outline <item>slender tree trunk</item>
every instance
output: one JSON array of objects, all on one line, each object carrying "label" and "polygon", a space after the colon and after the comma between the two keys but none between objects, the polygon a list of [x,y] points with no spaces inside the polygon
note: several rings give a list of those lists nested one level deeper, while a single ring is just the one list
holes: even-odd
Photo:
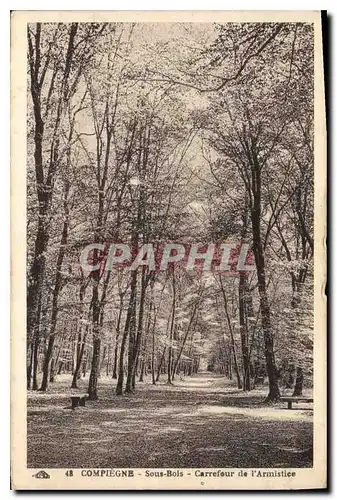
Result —
[{"label": "slender tree trunk", "polygon": [[54,358],[52,358],[52,363],[50,363],[54,366],[51,366],[50,375],[51,373],[50,380],[51,382],[54,381],[57,375],[59,363],[59,359],[61,351],[63,344],[63,336],[60,341],[60,343],[58,347],[57,356]]},{"label": "slender tree trunk", "polygon": [[257,273],[262,327],[264,335],[264,348],[269,387],[269,392],[266,401],[274,401],[280,399],[280,393],[278,383],[277,370],[274,353],[274,345],[273,334],[271,326],[270,309],[267,292],[265,269],[265,261],[264,250],[261,239],[261,168],[255,156],[251,166],[253,190],[253,203],[250,208],[253,237],[253,249]]},{"label": "slender tree trunk", "polygon": [[43,161],[43,148],[44,124],[42,116],[41,101],[41,84],[39,78],[39,66],[38,62],[41,58],[41,50],[40,46],[41,36],[41,23],[37,23],[35,37],[35,45],[30,37],[29,42],[30,72],[31,86],[30,84],[34,113],[34,158],[36,178],[37,194],[39,202],[38,224],[35,242],[34,255],[33,261],[30,269],[27,292],[27,332],[28,338],[34,338],[35,331],[40,319],[38,312],[38,305],[39,295],[41,291],[45,269],[45,255],[48,243],[49,237],[47,230],[46,219],[49,206],[49,195],[45,188]]},{"label": "slender tree trunk", "polygon": [[74,372],[72,380],[71,388],[77,388],[77,383],[80,376],[81,367],[83,359],[87,336],[89,330],[89,326],[87,325],[85,329],[85,332],[80,344],[78,347],[79,349]]},{"label": "slender tree trunk", "polygon": [[158,365],[157,372],[157,374],[155,382],[159,382],[162,366],[165,359],[166,349],[166,345],[163,350],[163,352],[161,356],[160,361]]},{"label": "slender tree trunk", "polygon": [[90,400],[94,400],[98,399],[97,386],[99,365],[100,361],[100,357],[101,343],[99,323],[100,315],[100,305],[98,289],[99,279],[99,274],[97,273],[94,277],[93,287],[92,304],[93,343],[93,350],[91,368],[89,379],[88,392]]},{"label": "slender tree trunk", "polygon": [[250,372],[249,353],[248,342],[247,319],[246,306],[247,289],[246,276],[241,273],[239,280],[239,308],[240,330],[241,341],[242,355],[243,377],[243,391],[250,391]]},{"label": "slender tree trunk", "polygon": [[30,342],[30,343],[27,347],[27,390],[30,390],[31,386],[32,373],[33,367],[34,347],[34,342]]},{"label": "slender tree trunk", "polygon": [[109,344],[108,349],[107,359],[106,368],[106,376],[108,377],[110,372],[111,366],[110,349],[111,346]]},{"label": "slender tree trunk", "polygon": [[120,305],[119,309],[118,314],[116,329],[116,343],[114,352],[113,373],[112,377],[113,379],[117,379],[117,375],[118,355],[118,343],[120,335],[120,331],[121,321],[123,306],[124,294],[120,294]]},{"label": "slender tree trunk", "polygon": [[142,272],[141,285],[141,292],[139,304],[138,323],[136,336],[132,335],[131,337],[131,342],[129,344],[128,373],[126,384],[125,393],[132,393],[135,388],[135,380],[138,361],[141,344],[143,329],[144,308],[145,300],[145,296],[147,284],[147,280],[146,278],[145,271],[143,268]]},{"label": "slender tree trunk", "polygon": [[172,278],[172,287],[173,293],[172,310],[171,323],[169,340],[168,361],[168,371],[167,375],[168,375],[167,383],[171,385],[172,383],[172,370],[173,366],[172,362],[173,352],[172,346],[174,330],[175,326],[175,317],[176,299],[176,295],[175,276],[174,271],[173,269]]},{"label": "slender tree trunk", "polygon": [[228,374],[229,380],[232,380],[233,379],[232,368],[232,360],[231,353],[229,350],[228,355],[228,372],[229,370]]},{"label": "slender tree trunk", "polygon": [[128,359],[127,380],[125,389],[125,393],[133,393],[132,384],[132,374],[131,370],[133,365],[134,360],[136,337],[136,300],[137,278],[137,270],[134,271],[132,271],[132,281],[134,284],[134,292],[132,295],[132,301],[130,301],[129,306],[130,314],[128,335],[129,335]]},{"label": "slender tree trunk", "polygon": [[[68,81],[73,61],[74,49],[74,43],[78,28],[78,23],[72,23],[69,33],[66,58],[63,76],[62,95],[57,102],[57,117],[55,122],[52,145],[48,145],[53,153],[47,172],[44,171],[43,147],[44,129],[42,106],[42,88],[44,80],[41,62],[41,23],[37,23],[35,35],[33,40],[30,30],[28,30],[28,49],[31,86],[30,84],[34,115],[34,159],[38,202],[38,224],[32,265],[30,271],[27,292],[27,330],[28,338],[32,338],[36,329],[40,322],[40,316],[38,308],[38,302],[44,278],[46,261],[45,257],[49,241],[48,218],[49,209],[52,201],[54,187],[54,183],[58,162],[59,139],[58,134],[62,113],[69,98],[68,91]],[[46,390],[48,383],[48,377],[49,359],[44,362],[42,390]],[[55,75],[59,68],[54,69]]]},{"label": "slender tree trunk", "polygon": [[[41,326],[41,322],[35,326],[35,332],[33,346],[32,345],[33,353],[32,359],[33,365],[33,374],[32,389],[34,390],[38,390],[38,379],[37,379],[39,359],[40,334]],[[41,318],[41,313],[42,301],[41,294],[39,295],[38,308],[38,317]]]},{"label": "slender tree trunk", "polygon": [[141,365],[140,373],[139,382],[144,382],[144,378],[145,368],[146,365],[145,360],[142,360]]},{"label": "slender tree trunk", "polygon": [[119,361],[118,375],[118,379],[116,389],[116,395],[122,395],[123,391],[124,373],[124,358],[126,343],[133,318],[131,317],[134,315],[136,302],[137,276],[137,270],[132,272],[131,280],[130,295],[128,308],[126,318],[124,330],[121,343]]},{"label": "slender tree trunk", "polygon": [[274,346],[273,337],[271,329],[270,310],[266,289],[265,277],[264,272],[258,271],[258,275],[260,299],[260,305],[262,325],[264,336],[264,340],[266,364],[269,386],[269,393],[265,401],[274,401],[280,399],[280,393],[278,383],[277,371],[274,353]]},{"label": "slender tree trunk", "polygon": [[77,388],[77,384],[78,376],[80,368],[80,353],[82,345],[82,326],[81,323],[78,330],[76,346],[75,366],[74,368],[72,381],[71,388]]},{"label": "slender tree trunk", "polygon": [[154,318],[152,328],[152,343],[151,362],[151,371],[152,381],[152,385],[156,385],[155,372],[155,331],[157,314],[156,313],[156,309],[155,311]]},{"label": "slender tree trunk", "polygon": [[176,359],[173,369],[173,378],[175,374],[180,360],[189,334],[194,320],[199,307],[203,289],[202,287],[199,291],[200,295],[197,301],[195,302],[186,332],[185,333],[183,340]]},{"label": "slender tree trunk", "polygon": [[52,358],[51,362],[50,373],[49,380],[52,384],[54,382],[55,374],[54,372],[55,360],[56,359]]},{"label": "slender tree trunk", "polygon": [[34,347],[33,366],[33,380],[32,389],[34,390],[38,390],[38,382],[37,378],[38,368],[38,359],[39,347],[40,339],[37,337],[34,342]]},{"label": "slender tree trunk", "polygon": [[239,368],[238,367],[237,357],[235,343],[234,335],[230,317],[229,313],[226,293],[223,284],[221,276],[220,277],[220,282],[224,303],[225,312],[227,320],[228,328],[230,334],[231,346],[232,351],[233,355],[234,370],[236,375],[238,389],[242,389],[242,385]]},{"label": "slender tree trunk", "polygon": [[[82,337],[83,327],[82,321],[83,319],[83,310],[84,308],[83,303],[87,286],[87,281],[81,284],[79,293],[80,307],[80,312],[79,325],[77,338],[76,347],[76,362],[74,371],[79,371],[79,366],[81,363],[80,354],[83,343],[85,342],[88,330],[88,324],[85,326],[84,331],[85,332]],[[92,301],[90,303],[88,314],[88,319],[89,321],[92,305]]]},{"label": "slender tree trunk", "polygon": [[53,355],[53,350],[54,346],[56,329],[58,309],[58,299],[60,291],[62,287],[62,276],[61,272],[65,253],[66,245],[68,240],[69,218],[68,198],[70,186],[68,180],[66,180],[64,188],[64,221],[63,226],[60,246],[57,259],[55,284],[53,292],[52,307],[51,322],[50,333],[47,351],[45,357],[43,369],[43,376],[40,390],[45,391],[47,390],[49,378],[49,367],[51,359]]},{"label": "slender tree trunk", "polygon": [[303,384],[304,378],[303,369],[299,366],[297,366],[296,375],[295,387],[294,388],[293,395],[294,397],[299,396],[301,396],[303,391]]},{"label": "slender tree trunk", "polygon": [[45,356],[44,364],[43,369],[43,376],[40,390],[42,391],[46,391],[48,387],[49,377],[49,367],[53,354],[54,344],[55,340],[55,336],[51,335],[49,339],[48,344],[47,350]]},{"label": "slender tree trunk", "polygon": [[103,353],[101,358],[98,373],[98,377],[101,377],[101,373],[104,366],[105,361],[107,356],[107,347],[105,344],[103,348]]},{"label": "slender tree trunk", "polygon": [[[147,368],[146,370],[147,365],[146,361],[147,357],[146,354],[146,350],[149,332],[150,328],[151,320],[151,316],[153,304],[152,300],[151,300],[147,314],[147,318],[145,324],[146,324],[145,329],[145,337],[143,342],[143,346],[141,348],[142,353],[141,360],[141,366],[139,382],[143,382],[144,378],[144,373],[146,376],[147,372]],[[140,348],[137,355],[139,359],[140,353]]]}]

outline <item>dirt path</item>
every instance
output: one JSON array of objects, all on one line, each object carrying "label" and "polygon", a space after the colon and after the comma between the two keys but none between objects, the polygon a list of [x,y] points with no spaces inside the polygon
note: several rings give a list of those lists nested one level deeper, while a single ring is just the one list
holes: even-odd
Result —
[{"label": "dirt path", "polygon": [[286,410],[280,405],[266,407],[262,405],[263,395],[258,393],[243,394],[221,378],[206,374],[175,382],[175,386],[139,384],[135,396],[115,397],[111,379],[100,380],[100,399],[74,411],[65,408],[69,403],[69,379],[54,383],[51,393],[30,393],[28,404],[28,466],[33,467],[101,467],[105,468],[128,467],[154,468],[165,467],[311,467],[311,461],[304,452],[310,448],[312,440],[312,413],[309,409]]}]

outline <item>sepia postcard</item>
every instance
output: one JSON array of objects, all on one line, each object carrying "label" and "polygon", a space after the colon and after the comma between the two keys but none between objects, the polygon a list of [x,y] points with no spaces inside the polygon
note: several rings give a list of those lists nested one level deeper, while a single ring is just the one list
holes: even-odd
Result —
[{"label": "sepia postcard", "polygon": [[15,490],[274,490],[326,489],[327,485],[326,316],[326,133],[322,20],[320,11],[126,11],[13,11],[11,17],[11,482]]}]

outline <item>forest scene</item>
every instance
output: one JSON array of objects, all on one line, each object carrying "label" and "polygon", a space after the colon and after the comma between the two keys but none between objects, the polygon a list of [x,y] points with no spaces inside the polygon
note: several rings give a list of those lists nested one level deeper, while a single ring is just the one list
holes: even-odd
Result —
[{"label": "forest scene", "polygon": [[[314,35],[311,23],[36,23],[27,25],[27,385],[28,467],[312,467],[313,447],[314,221]],[[158,249],[168,243],[200,244],[198,267],[190,269],[173,261],[163,270],[146,265],[105,268],[106,248],[113,244],[126,244],[134,251],[146,244]],[[230,265],[220,272],[200,257],[207,245],[233,245],[227,256],[230,262],[237,246],[249,249],[251,259],[242,261],[243,271]],[[99,245],[90,256],[94,270],[88,272],[80,262],[87,245]],[[291,409],[285,398],[294,398]]]}]

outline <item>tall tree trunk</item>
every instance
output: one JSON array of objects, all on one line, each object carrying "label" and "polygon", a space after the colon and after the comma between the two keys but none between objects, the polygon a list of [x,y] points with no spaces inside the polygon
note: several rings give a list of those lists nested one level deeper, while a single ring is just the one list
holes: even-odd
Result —
[{"label": "tall tree trunk", "polygon": [[232,359],[231,352],[229,349],[228,354],[228,376],[229,380],[231,380],[233,379],[232,368]]},{"label": "tall tree trunk", "polygon": [[[34,341],[32,347],[32,378],[33,376],[32,385],[32,390],[38,390],[38,381],[37,377],[38,369],[39,358],[38,356],[39,354],[40,338],[41,322],[35,326],[35,330]],[[38,317],[41,318],[41,313],[42,301],[41,294],[39,295],[38,310]]]},{"label": "tall tree trunk", "polygon": [[77,388],[77,384],[78,380],[80,377],[80,372],[83,359],[87,336],[89,329],[89,325],[86,325],[85,332],[83,336],[84,337],[80,339],[80,344],[78,347],[79,349],[74,372],[72,380],[71,388]]},{"label": "tall tree trunk", "polygon": [[124,359],[126,343],[132,323],[136,318],[133,318],[135,311],[136,300],[137,278],[137,271],[133,271],[131,275],[131,282],[129,303],[126,317],[124,330],[121,342],[119,361],[118,375],[118,379],[116,389],[116,395],[123,395],[124,370]]},{"label": "tall tree trunk", "polygon": [[144,377],[146,362],[143,358],[141,361],[141,367],[140,371],[139,382],[144,382]]},{"label": "tall tree trunk", "polygon": [[152,343],[151,362],[151,371],[152,381],[152,385],[156,385],[155,370],[155,331],[157,315],[156,310],[154,310],[154,318],[152,328]]},{"label": "tall tree trunk", "polygon": [[124,294],[120,294],[120,302],[117,321],[116,330],[116,338],[115,342],[116,342],[114,351],[113,372],[112,378],[117,380],[117,375],[118,355],[118,343],[120,335],[121,319],[122,315],[123,307]]},{"label": "tall tree trunk", "polygon": [[107,345],[104,345],[103,352],[101,359],[98,373],[98,377],[101,377],[101,373],[104,366],[105,361],[107,356]]},{"label": "tall tree trunk", "polygon": [[54,369],[55,361],[54,356],[51,360],[51,364],[50,371],[49,380],[52,384],[54,382],[55,372],[54,374]]},{"label": "tall tree trunk", "polygon": [[257,155],[253,153],[253,158],[251,162],[252,185],[253,192],[252,203],[250,210],[253,238],[253,249],[257,273],[262,327],[264,336],[264,348],[269,386],[269,392],[266,401],[274,401],[280,399],[280,393],[278,383],[277,369],[275,359],[273,334],[271,326],[270,307],[268,298],[266,282],[264,249],[262,244],[261,233],[261,167],[258,162]]},{"label": "tall tree trunk", "polygon": [[116,343],[114,351],[113,371],[112,379],[117,379],[117,375],[118,357],[118,342],[120,333],[118,332],[116,332]]},{"label": "tall tree trunk", "polygon": [[176,294],[175,277],[174,270],[173,268],[172,279],[172,288],[173,292],[172,309],[171,321],[170,332],[169,340],[168,361],[168,371],[167,375],[168,375],[167,383],[171,385],[172,383],[172,367],[173,367],[172,363],[173,351],[172,346],[175,324],[175,318],[176,298]]},{"label": "tall tree trunk", "polygon": [[89,378],[88,393],[88,400],[97,400],[98,398],[97,384],[98,378],[98,374],[100,358],[101,344],[101,339],[97,337],[93,339],[93,349],[91,369]]},{"label": "tall tree trunk", "polygon": [[258,281],[258,285],[260,297],[260,305],[262,325],[264,336],[264,341],[266,365],[269,385],[269,392],[266,401],[274,401],[280,399],[280,393],[278,383],[277,370],[274,353],[274,345],[273,336],[271,328],[270,309],[266,288],[264,262],[264,258],[262,255],[258,255],[259,251],[257,251],[255,257],[258,262],[257,267]]},{"label": "tall tree trunk", "polygon": [[173,368],[173,378],[175,374],[180,360],[189,334],[195,318],[195,316],[198,310],[203,291],[203,287],[201,287],[199,291],[199,296],[193,307],[191,316],[181,345]]},{"label": "tall tree trunk", "polygon": [[37,337],[34,342],[34,348],[33,367],[33,380],[32,389],[34,390],[38,390],[38,381],[37,377],[38,369],[38,364],[39,358],[38,360],[39,347],[40,339]]},{"label": "tall tree trunk", "polygon": [[144,308],[145,300],[146,289],[148,281],[147,281],[144,267],[142,271],[141,284],[141,292],[139,304],[138,322],[137,331],[135,338],[132,337],[132,343],[129,344],[129,354],[128,369],[128,373],[125,391],[126,393],[130,393],[134,391],[135,387],[135,379],[142,337],[143,329]]},{"label": "tall tree trunk", "polygon": [[53,355],[53,350],[54,346],[56,329],[58,309],[58,299],[60,291],[62,287],[62,274],[61,274],[65,251],[68,239],[69,219],[69,213],[68,198],[70,186],[68,180],[66,180],[64,188],[64,221],[63,226],[60,246],[57,259],[55,284],[53,292],[52,304],[51,323],[49,339],[47,351],[45,357],[43,369],[43,376],[40,390],[45,391],[47,390],[49,378],[49,367],[51,359]]},{"label": "tall tree trunk", "polygon": [[94,400],[98,399],[97,386],[99,365],[100,361],[101,340],[100,335],[100,326],[99,322],[100,316],[100,305],[98,288],[99,282],[99,272],[93,278],[92,310],[93,339],[93,350],[91,368],[89,379],[88,391],[89,399]]},{"label": "tall tree trunk", "polygon": [[248,340],[247,321],[246,300],[248,291],[247,290],[247,280],[245,274],[240,274],[239,283],[239,308],[240,330],[241,341],[242,355],[243,377],[243,391],[250,391],[251,387],[250,380],[250,370],[249,355]]},{"label": "tall tree trunk", "polygon": [[[35,242],[33,262],[30,269],[27,292],[27,330],[28,338],[32,338],[37,325],[39,325],[40,319],[38,308],[38,298],[41,291],[45,273],[46,258],[45,257],[49,241],[49,231],[48,226],[49,210],[53,195],[55,176],[59,159],[58,157],[59,143],[58,133],[62,113],[69,98],[68,91],[69,91],[68,82],[74,54],[74,43],[78,28],[78,23],[72,23],[70,28],[62,84],[62,95],[58,98],[57,109],[57,115],[54,128],[52,144],[48,145],[53,153],[45,176],[44,169],[43,149],[44,127],[42,107],[42,88],[45,80],[41,63],[41,23],[37,23],[34,40],[28,28],[28,48],[30,75],[30,84],[34,115],[34,158],[38,203],[38,224]],[[49,360],[44,369],[44,377],[43,388],[48,386],[48,372]],[[60,70],[54,68],[55,75]]]},{"label": "tall tree trunk", "polygon": [[166,350],[166,346],[164,346],[163,352],[161,356],[160,361],[158,365],[157,371],[157,375],[155,381],[158,382],[159,382],[162,366],[165,359]]},{"label": "tall tree trunk", "polygon": [[234,335],[228,308],[228,305],[226,293],[223,284],[222,279],[220,274],[220,281],[221,289],[224,301],[224,305],[227,322],[229,333],[230,333],[231,347],[233,355],[234,370],[236,375],[238,389],[242,389],[242,385],[239,368],[238,367],[237,357],[235,343]]},{"label": "tall tree trunk", "polygon": [[132,283],[135,283],[130,287],[134,288],[132,296],[132,300],[129,304],[129,310],[130,314],[129,323],[128,336],[129,334],[128,358],[127,379],[125,390],[125,393],[133,393],[132,384],[132,374],[131,370],[133,365],[136,346],[136,315],[137,277],[137,270],[132,271]]},{"label": "tall tree trunk", "polygon": [[34,342],[35,341],[31,342],[27,346],[27,390],[30,390],[31,386],[32,373],[33,367],[34,347]]},{"label": "tall tree trunk", "polygon": [[[142,382],[144,381],[144,374],[146,375],[147,373],[145,369],[146,369],[147,358],[146,353],[147,342],[148,338],[151,321],[151,313],[153,304],[151,300],[147,315],[145,331],[145,336],[142,347],[141,348],[142,353],[141,358],[141,368],[139,381]],[[140,352],[139,350],[138,357],[140,356]]]},{"label": "tall tree trunk", "polygon": [[82,345],[82,324],[80,324],[77,335],[76,347],[75,364],[72,381],[71,388],[77,388],[77,383],[80,367],[80,353]]},{"label": "tall tree trunk", "polygon": [[[87,285],[85,281],[80,287],[79,295],[80,303],[80,312],[79,325],[77,337],[76,348],[75,364],[72,381],[71,388],[77,388],[77,382],[79,378],[80,373],[80,369],[83,357],[85,343],[89,327],[88,323],[84,329],[84,333],[82,334],[83,330],[83,326],[82,322],[83,316],[83,302]],[[89,306],[88,319],[89,319],[91,311],[92,305],[92,301]]]},{"label": "tall tree trunk", "polygon": [[[98,391],[97,386],[100,369],[101,353],[101,334],[103,326],[104,310],[106,299],[106,294],[109,281],[111,274],[111,270],[108,270],[104,281],[101,299],[99,296],[99,288],[101,269],[97,269],[93,274],[92,310],[93,336],[93,351],[90,375],[89,378],[88,392],[90,401],[98,399]],[[95,241],[100,242],[102,238],[102,229],[104,209],[104,194],[105,180],[101,180],[100,188],[98,194],[98,208],[97,225],[95,235]],[[94,262],[97,263],[100,261],[97,249],[94,249]],[[109,155],[107,149],[105,161],[105,164],[107,163]],[[104,165],[106,170],[108,165]]]},{"label": "tall tree trunk", "polygon": [[44,124],[42,116],[41,101],[41,84],[39,78],[39,74],[41,55],[41,23],[37,23],[34,44],[32,38],[28,37],[29,45],[30,77],[31,81],[30,85],[33,104],[34,116],[34,158],[36,179],[37,193],[39,204],[38,223],[34,251],[34,255],[29,274],[27,293],[27,332],[28,338],[34,338],[36,327],[39,323],[38,306],[39,295],[41,291],[45,269],[45,255],[47,248],[49,237],[46,221],[49,204],[49,194],[45,188],[43,162],[43,148]]}]

